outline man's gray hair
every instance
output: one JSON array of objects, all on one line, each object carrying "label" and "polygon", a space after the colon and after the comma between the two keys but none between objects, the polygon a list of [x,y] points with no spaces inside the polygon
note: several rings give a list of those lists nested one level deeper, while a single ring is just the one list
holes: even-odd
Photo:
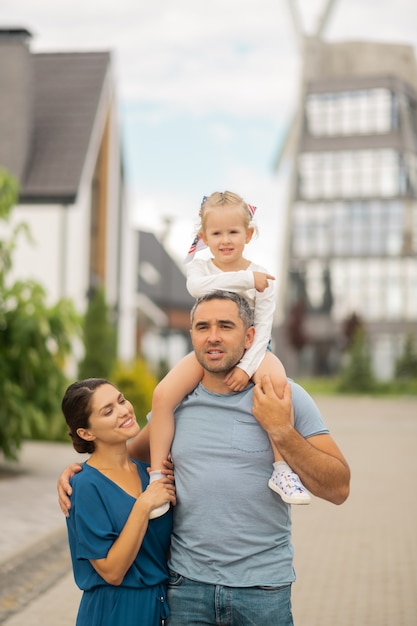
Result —
[{"label": "man's gray hair", "polygon": [[245,330],[254,325],[254,314],[248,302],[245,298],[234,292],[222,290],[215,290],[196,299],[196,300],[191,310],[190,316],[192,325],[196,309],[201,303],[216,300],[230,300],[236,303],[238,308],[239,316],[242,320],[245,328]]}]

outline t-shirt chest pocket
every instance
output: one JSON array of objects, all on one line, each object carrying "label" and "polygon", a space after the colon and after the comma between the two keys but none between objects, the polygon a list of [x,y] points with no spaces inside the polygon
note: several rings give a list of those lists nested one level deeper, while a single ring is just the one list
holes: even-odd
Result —
[{"label": "t-shirt chest pocket", "polygon": [[252,421],[247,421],[239,419],[234,419],[232,434],[232,447],[239,450],[250,453],[263,452],[271,448],[268,436],[256,422]]}]

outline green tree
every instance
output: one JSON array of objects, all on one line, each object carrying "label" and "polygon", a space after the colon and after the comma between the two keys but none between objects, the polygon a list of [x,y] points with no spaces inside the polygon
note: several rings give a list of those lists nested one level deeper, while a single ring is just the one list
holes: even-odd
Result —
[{"label": "green tree", "polygon": [[376,383],[372,369],[371,360],[365,331],[363,326],[359,324],[353,334],[352,337],[351,345],[347,353],[347,362],[341,373],[341,377],[339,385],[339,390],[345,392],[357,392],[361,393],[374,391],[376,387]]},{"label": "green tree", "polygon": [[111,317],[111,312],[106,302],[104,290],[100,287],[94,291],[90,300],[86,313],[84,317],[83,330],[85,353],[84,357],[79,366],[79,378],[98,377],[109,378],[116,362],[117,350],[117,338],[116,329]]},{"label": "green tree", "polygon": [[351,348],[356,334],[358,330],[364,332],[364,324],[361,318],[354,312],[346,318],[343,323],[342,328],[342,333],[343,349],[349,351]]},{"label": "green tree", "polygon": [[417,378],[417,351],[415,343],[415,337],[412,331],[408,331],[404,347],[403,352],[396,362],[395,373],[396,378],[407,379]]},{"label": "green tree", "polygon": [[71,351],[72,340],[79,330],[79,321],[71,302],[63,299],[51,307],[46,304],[46,294],[41,285],[32,280],[11,282],[10,277],[14,250],[21,231],[28,229],[21,225],[12,229],[10,222],[12,207],[16,204],[18,193],[17,183],[4,170],[0,170],[0,221],[4,227],[1,232],[7,232],[7,238],[0,240],[0,449],[7,458],[16,458],[23,439],[31,437],[51,439],[63,428],[64,421],[61,416],[60,404],[66,383],[64,372],[65,362]]}]

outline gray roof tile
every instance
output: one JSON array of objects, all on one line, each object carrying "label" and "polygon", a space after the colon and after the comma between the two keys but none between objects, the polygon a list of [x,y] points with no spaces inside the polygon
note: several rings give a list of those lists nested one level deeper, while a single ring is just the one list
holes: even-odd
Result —
[{"label": "gray roof tile", "polygon": [[32,127],[27,154],[25,159],[26,167],[21,184],[20,202],[73,202],[76,197],[105,78],[110,66],[110,52],[87,52],[85,53],[48,53],[31,55],[32,87]]},{"label": "gray roof tile", "polygon": [[[195,301],[186,289],[186,280],[184,274],[153,233],[143,231],[139,231],[139,268],[138,291],[143,293],[162,309],[166,310],[174,308],[189,311],[193,305]],[[142,263],[150,264],[154,271],[155,280],[146,280],[147,272],[141,270]]]}]

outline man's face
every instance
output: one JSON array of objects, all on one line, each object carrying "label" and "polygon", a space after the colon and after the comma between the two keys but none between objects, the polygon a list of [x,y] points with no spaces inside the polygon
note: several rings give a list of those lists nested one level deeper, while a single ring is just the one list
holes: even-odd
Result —
[{"label": "man's face", "polygon": [[246,349],[251,345],[254,335],[254,327],[245,330],[243,322],[239,316],[237,304],[231,300],[211,300],[199,304],[195,311],[191,331],[191,336],[196,358],[205,370],[211,373],[219,373],[226,374],[240,361]]}]

